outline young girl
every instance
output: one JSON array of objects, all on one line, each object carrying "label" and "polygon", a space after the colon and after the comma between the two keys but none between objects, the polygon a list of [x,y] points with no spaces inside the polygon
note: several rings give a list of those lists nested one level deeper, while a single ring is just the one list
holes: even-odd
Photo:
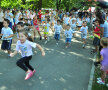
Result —
[{"label": "young girl", "polygon": [[85,48],[86,41],[88,30],[87,22],[85,22],[87,21],[83,22],[83,25],[80,30],[81,32],[81,37],[83,41],[83,48]]},{"label": "young girl", "polygon": [[100,53],[101,55],[100,62],[101,60],[101,78],[97,78],[98,82],[97,80],[97,83],[102,84],[104,85],[105,83],[106,73],[108,70],[108,38],[103,37],[100,41],[100,43],[103,48]]},{"label": "young girl", "polygon": [[44,25],[44,33],[45,45],[47,43],[47,39],[49,42],[49,35],[48,37],[50,25],[49,22],[49,20],[47,20]]},{"label": "young girl", "polygon": [[41,34],[39,30],[39,26],[37,18],[37,16],[35,16],[33,20],[34,30],[34,41],[36,38],[36,30],[37,30],[40,37],[40,40],[42,40]]},{"label": "young girl", "polygon": [[26,75],[25,80],[29,79],[36,71],[35,70],[29,63],[29,62],[32,58],[33,53],[32,50],[32,46],[34,48],[38,47],[36,48],[40,49],[41,53],[42,51],[42,56],[45,56],[45,53],[42,47],[38,44],[32,42],[30,42],[34,40],[30,39],[32,38],[28,36],[28,33],[23,30],[21,31],[19,31],[19,40],[18,40],[16,45],[16,49],[13,54],[12,52],[10,55],[12,57],[18,53],[20,50],[22,58],[18,60],[16,64],[18,65],[16,66],[18,66],[26,72]]}]

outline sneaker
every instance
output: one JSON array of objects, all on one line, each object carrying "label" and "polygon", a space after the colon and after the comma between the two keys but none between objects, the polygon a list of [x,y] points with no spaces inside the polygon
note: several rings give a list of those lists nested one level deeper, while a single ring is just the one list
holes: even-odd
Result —
[{"label": "sneaker", "polygon": [[83,48],[85,48],[85,44],[83,44]]},{"label": "sneaker", "polygon": [[102,80],[100,76],[98,79],[97,77],[98,82],[100,80]]},{"label": "sneaker", "polygon": [[40,40],[42,40],[42,37],[40,37]]},{"label": "sneaker", "polygon": [[100,84],[104,85],[105,83],[101,80],[97,81],[98,84]]},{"label": "sneaker", "polygon": [[28,80],[31,76],[32,78],[33,72],[32,71],[28,71],[26,74],[25,80]]},{"label": "sneaker", "polygon": [[68,46],[65,47],[68,48]]}]

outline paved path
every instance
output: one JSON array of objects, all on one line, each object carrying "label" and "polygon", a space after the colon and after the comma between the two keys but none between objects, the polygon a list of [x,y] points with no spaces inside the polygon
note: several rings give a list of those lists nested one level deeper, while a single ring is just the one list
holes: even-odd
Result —
[{"label": "paved path", "polygon": [[33,65],[37,72],[36,73],[31,79],[26,81],[24,80],[25,74],[21,69],[16,66],[16,62],[20,56],[18,55],[13,58],[7,59],[6,55],[4,52],[0,51],[0,90],[87,90],[90,74],[92,61],[92,57],[90,54],[90,43],[88,43],[86,49],[84,49],[82,48],[82,44],[80,38],[75,38],[72,40],[72,44],[70,48],[66,49],[64,43],[64,39],[61,39],[60,43],[59,41],[59,46],[57,46],[55,41],[52,36],[50,39],[51,39],[50,42],[45,45],[44,44],[44,40],[40,41],[40,40],[35,42],[37,42],[44,47],[46,54],[45,58],[41,56],[41,52],[36,49],[34,50],[34,54],[32,60],[31,59],[31,64]]}]

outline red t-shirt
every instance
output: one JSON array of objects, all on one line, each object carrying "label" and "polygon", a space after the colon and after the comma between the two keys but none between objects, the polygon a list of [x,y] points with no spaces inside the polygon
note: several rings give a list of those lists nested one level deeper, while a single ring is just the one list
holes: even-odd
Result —
[{"label": "red t-shirt", "polygon": [[95,34],[98,34],[96,35],[100,36],[100,32],[99,34],[100,30],[97,26],[94,30]]},{"label": "red t-shirt", "polygon": [[33,24],[35,25],[39,25],[37,24],[37,20],[38,19],[34,20]]},{"label": "red t-shirt", "polygon": [[39,17],[41,20],[42,13],[40,12],[38,12]]}]

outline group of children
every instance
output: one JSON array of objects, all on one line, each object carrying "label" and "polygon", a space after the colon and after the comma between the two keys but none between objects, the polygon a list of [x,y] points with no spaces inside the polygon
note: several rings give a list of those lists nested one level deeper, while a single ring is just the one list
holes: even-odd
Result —
[{"label": "group of children", "polygon": [[[41,24],[42,22],[42,27],[44,30],[43,35],[44,33],[45,45],[49,40],[49,35],[50,27],[54,34],[54,38],[56,41],[56,45],[59,45],[59,43],[61,32],[64,32],[65,37],[66,47],[67,48],[70,46],[73,36],[76,36],[76,32],[77,30],[81,32],[81,37],[83,41],[83,48],[85,48],[86,44],[86,39],[88,35],[88,24],[90,24],[90,18],[88,17],[82,19],[80,18],[76,18],[74,15],[70,17],[67,16],[69,15],[64,15],[63,19],[63,23],[62,24],[60,19],[59,17],[57,21],[56,19],[55,21],[56,17],[55,15],[52,15],[54,13],[51,13],[51,19],[44,17],[44,19],[42,18],[41,22],[38,19],[36,15],[33,17],[33,21],[31,21],[31,25],[28,24],[28,19],[19,19],[19,21],[16,25],[17,41],[16,45],[16,49],[12,54],[11,51],[12,38],[14,35],[13,31],[9,26],[10,21],[8,19],[4,19],[2,31],[0,35],[1,37],[2,35],[2,42],[1,49],[3,50],[7,50],[8,52],[8,56],[14,57],[12,56],[16,55],[19,51],[21,54],[22,58],[18,60],[16,64],[27,73],[26,74],[25,80],[29,79],[32,75],[33,76],[36,71],[29,63],[32,58],[33,52],[32,53],[32,48],[36,48],[37,47],[42,52],[42,56],[45,56],[45,53],[43,48],[38,44],[33,41],[36,39],[36,31],[37,31],[40,37],[40,40],[42,40],[42,34],[40,31],[40,22]],[[108,51],[108,47],[107,49],[108,43],[107,38],[102,38],[100,41],[100,32],[99,23],[97,19],[95,22],[95,27],[93,33],[94,35],[94,39],[93,43],[96,48],[96,53],[98,50],[98,46],[100,43],[103,48],[100,53],[101,53],[101,60],[103,60],[101,64],[102,66],[101,71],[102,69],[102,82],[100,82],[101,80],[99,77],[98,81],[99,79],[98,83],[104,83],[105,75],[105,73],[108,69],[108,59],[107,55]],[[32,39],[32,34],[29,32],[32,28],[33,30],[33,37]]]},{"label": "group of children", "polygon": [[[35,70],[29,63],[29,62],[31,59],[33,54],[32,49],[33,48],[39,48],[42,53],[42,56],[45,56],[45,53],[43,48],[38,44],[33,41],[36,39],[36,31],[37,31],[40,37],[40,40],[42,40],[42,36],[40,32],[40,21],[38,21],[36,14],[33,19],[33,24],[29,25],[28,20],[27,18],[24,19],[20,18],[16,25],[16,31],[13,31],[17,34],[17,38],[16,49],[12,54],[11,51],[12,38],[14,35],[12,28],[9,27],[10,21],[8,19],[4,19],[3,24],[2,32],[1,32],[0,36],[2,36],[2,43],[1,48],[2,50],[6,50],[8,51],[8,55],[9,57],[13,57],[15,55],[19,52],[21,53],[22,58],[18,60],[16,64],[27,73],[26,74],[25,80],[29,79],[36,71]],[[77,28],[77,23],[75,18],[70,19],[66,14],[66,18],[65,16],[64,19],[63,28],[61,22],[59,19],[56,21],[51,20],[51,23],[50,23],[50,19],[47,18],[46,17],[44,22],[42,22],[42,26],[44,30],[44,34],[45,44],[49,41],[49,35],[50,27],[54,33],[54,37],[56,41],[57,46],[59,43],[61,31],[64,31],[64,34],[66,38],[66,48],[68,48],[71,43],[71,41],[74,34],[75,37],[75,32]],[[87,28],[87,23],[88,22],[84,21],[82,26],[80,30],[81,32],[81,36],[83,40],[83,49],[85,46],[85,41],[87,37],[88,27]],[[29,31],[32,29],[33,29],[33,33],[34,37],[32,39],[32,35]],[[56,17],[53,14],[54,18]],[[52,24],[53,22],[53,25],[50,25]]]}]

